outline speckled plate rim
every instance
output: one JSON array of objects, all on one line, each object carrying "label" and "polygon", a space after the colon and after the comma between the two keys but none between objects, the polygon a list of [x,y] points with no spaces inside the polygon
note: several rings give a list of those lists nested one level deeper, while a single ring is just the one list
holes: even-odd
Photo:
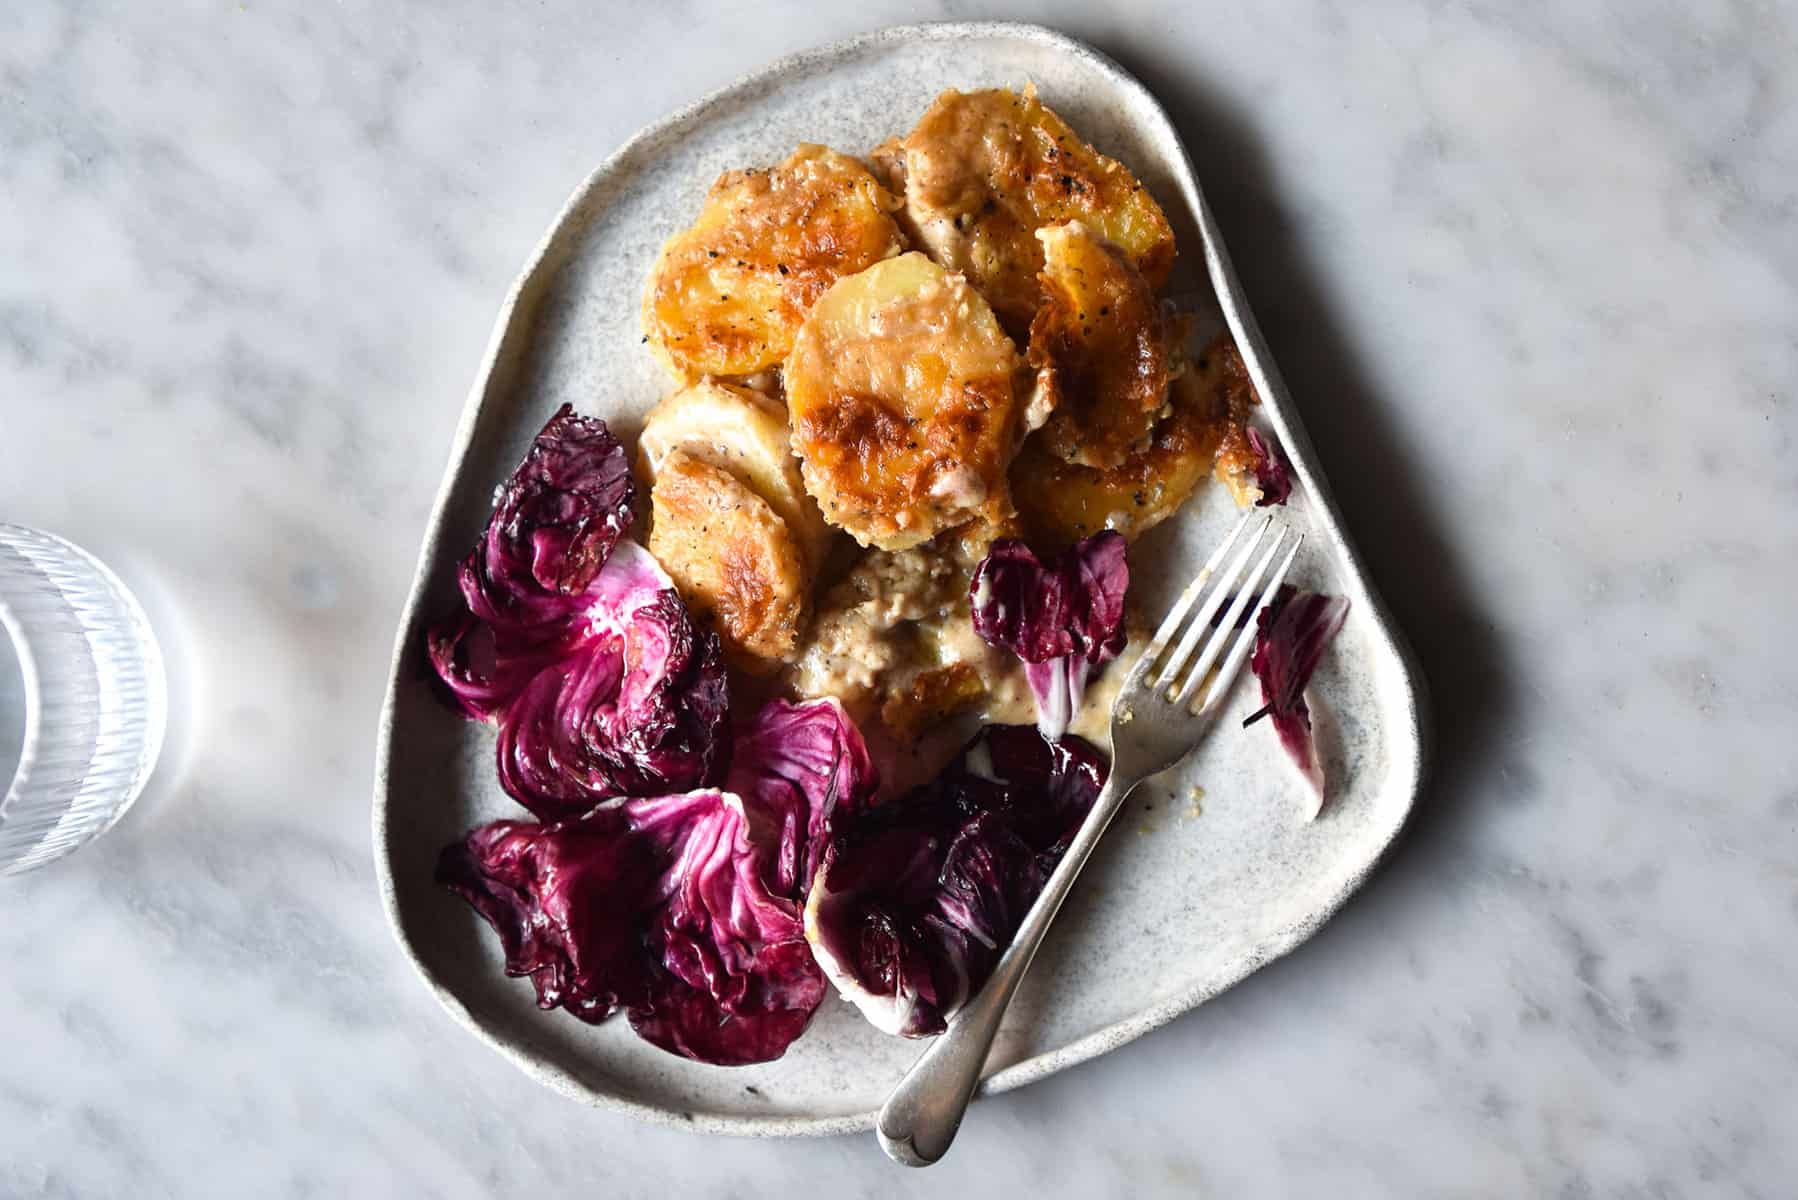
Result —
[{"label": "speckled plate rim", "polygon": [[449,455],[449,465],[433,507],[396,641],[379,725],[372,824],[377,883],[388,922],[408,960],[456,1021],[540,1083],[570,1098],[660,1124],[708,1133],[758,1137],[826,1136],[872,1130],[876,1111],[824,1117],[757,1117],[673,1110],[632,1100],[590,1087],[552,1060],[489,1030],[419,958],[404,933],[389,852],[389,779],[397,698],[418,641],[421,608],[447,515],[498,364],[506,355],[520,304],[554,273],[556,251],[570,221],[592,191],[646,143],[706,121],[732,100],[780,78],[885,45],[917,41],[1014,39],[1076,59],[1154,113],[1179,156],[1176,182],[1201,234],[1206,272],[1271,422],[1314,501],[1315,529],[1329,540],[1340,568],[1352,575],[1369,602],[1372,628],[1398,667],[1404,701],[1398,714],[1411,725],[1398,744],[1416,747],[1414,757],[1395,765],[1392,787],[1406,791],[1406,812],[1378,852],[1325,903],[1255,947],[1229,981],[1186,989],[1073,1042],[1014,1063],[983,1080],[980,1097],[1011,1091],[1124,1045],[1189,1011],[1297,947],[1325,923],[1379,866],[1404,828],[1428,771],[1432,743],[1421,671],[1345,535],[1334,499],[1238,281],[1185,146],[1167,112],[1140,81],[1094,48],[1044,26],[1003,22],[947,22],[890,27],[782,58],[642,129],[591,173],[563,208],[511,289],[499,313],[481,367],[462,412]]}]

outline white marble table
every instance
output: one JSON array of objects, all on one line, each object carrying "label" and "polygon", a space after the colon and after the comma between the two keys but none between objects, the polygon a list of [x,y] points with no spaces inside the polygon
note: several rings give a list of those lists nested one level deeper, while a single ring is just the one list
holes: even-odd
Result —
[{"label": "white marble table", "polygon": [[1798,1170],[1798,684],[1798,475],[1792,389],[1798,374],[1798,48],[1789,14],[1701,3],[1579,17],[1586,5],[999,5],[992,15],[1037,16],[1098,44],[1141,75],[1174,111],[1349,520],[1435,685],[1441,769],[1394,860],[1314,942],[1191,1016],[1103,1060],[978,1109],[953,1157],[928,1177],[888,1168],[869,1138],[776,1145],[701,1139],[574,1106],[540,1089],[452,1025],[395,953],[375,896],[367,828],[374,727],[395,617],[455,420],[506,285],[576,181],[634,128],[772,56],[874,25],[964,14],[962,5],[731,5],[664,3],[624,20],[577,3],[80,5],[24,0],[0,6],[0,516],[62,532],[116,558],[179,617],[177,661],[195,688],[190,764],[101,843],[47,872],[0,886],[0,1195],[371,1195],[841,1196],[994,1191],[997,1176],[1039,1195],[1789,1196]]}]

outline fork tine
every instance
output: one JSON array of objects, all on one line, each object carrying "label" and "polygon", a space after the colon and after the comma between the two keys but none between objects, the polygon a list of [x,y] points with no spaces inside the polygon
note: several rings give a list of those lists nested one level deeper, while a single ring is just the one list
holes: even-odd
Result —
[{"label": "fork tine", "polygon": [[1224,618],[1211,633],[1201,654],[1173,699],[1177,704],[1187,705],[1205,680],[1209,672],[1230,643],[1238,625],[1255,596],[1261,580],[1277,556],[1289,532],[1282,526],[1273,542],[1259,559],[1248,579],[1239,586]]},{"label": "fork tine", "polygon": [[1211,709],[1222,701],[1252,648],[1258,635],[1258,619],[1261,612],[1271,602],[1283,583],[1304,539],[1302,532],[1296,538],[1255,605],[1254,614],[1240,633],[1199,707],[1201,713]]},{"label": "fork tine", "polygon": [[1154,684],[1157,689],[1167,690],[1183,669],[1199,639],[1209,630],[1211,621],[1241,576],[1246,565],[1272,525],[1273,518],[1270,514],[1261,524],[1247,544],[1236,554],[1222,575],[1218,577],[1202,605],[1189,623],[1177,647],[1169,654]]},{"label": "fork tine", "polygon": [[1215,571],[1255,514],[1251,512],[1244,514],[1227,537],[1214,551],[1204,565],[1185,589],[1155,633],[1142,658],[1143,663],[1152,665],[1158,658]]}]

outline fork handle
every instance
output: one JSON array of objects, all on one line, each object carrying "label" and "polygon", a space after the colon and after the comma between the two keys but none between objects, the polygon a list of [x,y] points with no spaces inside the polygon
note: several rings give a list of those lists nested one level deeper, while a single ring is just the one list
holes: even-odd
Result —
[{"label": "fork handle", "polygon": [[1114,771],[987,982],[922,1054],[888,1098],[877,1117],[876,1130],[882,1148],[894,1160],[909,1166],[926,1166],[937,1162],[948,1150],[981,1078],[982,1069],[1007,1007],[1067,894],[1111,820],[1141,779],[1123,779]]}]

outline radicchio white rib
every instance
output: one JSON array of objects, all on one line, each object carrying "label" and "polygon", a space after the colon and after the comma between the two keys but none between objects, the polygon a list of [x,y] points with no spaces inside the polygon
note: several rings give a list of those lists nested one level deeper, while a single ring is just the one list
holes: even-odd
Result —
[{"label": "radicchio white rib", "polygon": [[728,685],[717,635],[695,624],[668,577],[646,551],[621,537],[631,523],[634,488],[623,448],[600,421],[578,416],[566,405],[547,424],[505,487],[480,542],[458,570],[465,611],[426,635],[432,665],[466,716],[496,723],[499,778],[508,794],[542,818],[571,817],[612,796],[675,793],[718,781],[725,767]]},{"label": "radicchio white rib", "polygon": [[1250,665],[1261,685],[1264,706],[1244,721],[1244,727],[1270,716],[1282,744],[1309,786],[1313,800],[1308,816],[1315,819],[1325,797],[1325,777],[1316,751],[1305,690],[1331,640],[1339,633],[1349,610],[1348,599],[1300,591],[1286,584],[1258,616],[1257,637]]},{"label": "radicchio white rib", "polygon": [[1026,678],[1036,699],[1039,729],[1050,741],[1063,737],[1095,671],[1120,653],[1126,642],[1123,617],[1129,579],[1124,537],[1109,529],[1082,540],[1046,567],[1021,540],[999,539],[976,570],[971,585],[971,611],[975,629],[986,642],[1014,651],[1024,662]]},{"label": "radicchio white rib", "polygon": [[1100,753],[1076,736],[1050,742],[1030,726],[986,726],[937,779],[901,798],[844,814],[836,821],[806,909],[806,933],[818,961],[835,984],[879,1029],[915,1038],[935,1033],[983,986],[1104,785],[1109,768]]},{"label": "radicchio white rib", "polygon": [[619,543],[610,560],[589,584],[582,642],[540,670],[498,716],[498,774],[505,791],[542,818],[574,816],[602,800],[622,795],[655,795],[714,783],[722,773],[727,752],[728,685],[717,635],[696,627],[670,581],[648,553],[629,541]]},{"label": "radicchio white rib", "polygon": [[639,1036],[672,1053],[713,1064],[734,1065],[777,1059],[803,1030],[829,988],[805,940],[800,908],[834,820],[862,810],[878,782],[862,736],[837,702],[820,699],[802,704],[772,701],[737,738],[730,791],[704,789],[665,797],[613,799],[577,816],[549,824],[501,821],[477,829],[442,852],[436,878],[471,904],[499,934],[509,974],[531,976],[542,1008],[558,1007],[595,1024],[622,1009]]}]

